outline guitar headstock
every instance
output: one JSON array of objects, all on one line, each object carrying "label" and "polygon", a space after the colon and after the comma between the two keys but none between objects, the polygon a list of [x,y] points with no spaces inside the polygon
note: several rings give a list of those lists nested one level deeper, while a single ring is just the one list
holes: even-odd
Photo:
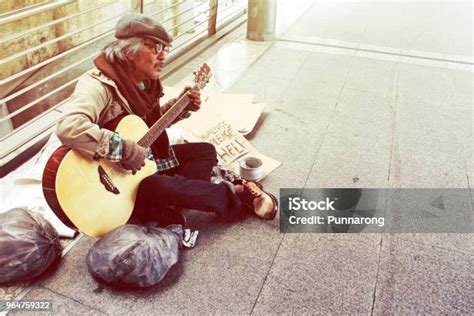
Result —
[{"label": "guitar headstock", "polygon": [[202,65],[195,71],[193,73],[195,76],[194,81],[196,85],[199,89],[202,89],[209,81],[209,80],[212,76],[212,74],[210,68],[207,63],[205,63]]}]

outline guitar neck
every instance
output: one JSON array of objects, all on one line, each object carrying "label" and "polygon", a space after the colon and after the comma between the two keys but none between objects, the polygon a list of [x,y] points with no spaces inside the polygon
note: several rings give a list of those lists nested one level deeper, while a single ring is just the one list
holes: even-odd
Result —
[{"label": "guitar neck", "polygon": [[[154,123],[150,128],[148,132],[138,141],[138,144],[146,148],[151,146],[156,139],[164,132],[167,127],[169,127],[182,112],[188,104],[190,100],[188,96],[185,94],[176,101],[172,106],[165,114],[161,116],[159,120]],[[198,85],[194,85],[192,89],[198,89]]]}]

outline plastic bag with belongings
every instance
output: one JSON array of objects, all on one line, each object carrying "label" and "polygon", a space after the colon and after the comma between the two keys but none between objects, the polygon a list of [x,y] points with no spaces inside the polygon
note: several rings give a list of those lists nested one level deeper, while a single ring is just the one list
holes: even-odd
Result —
[{"label": "plastic bag with belongings", "polygon": [[152,286],[160,282],[173,265],[177,263],[179,256],[179,250],[183,237],[182,225],[171,225],[166,228],[161,228],[154,225],[141,226],[128,224],[116,228],[95,243],[90,250],[86,259],[89,271],[95,278],[116,287],[136,287],[140,288]]},{"label": "plastic bag with belongings", "polygon": [[54,263],[58,263],[61,257],[62,250],[57,232],[49,222],[44,219],[41,215],[32,213],[23,208],[15,208],[0,214],[0,283],[8,283],[20,281],[31,280],[37,277],[47,270]]}]

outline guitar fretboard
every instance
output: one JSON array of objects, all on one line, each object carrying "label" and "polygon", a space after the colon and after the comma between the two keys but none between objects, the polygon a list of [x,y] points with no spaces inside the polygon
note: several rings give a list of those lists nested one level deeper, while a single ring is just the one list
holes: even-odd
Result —
[{"label": "guitar fretboard", "polygon": [[[180,115],[189,102],[189,97],[184,95],[177,100],[177,101],[159,120],[152,125],[149,130],[138,142],[139,145],[146,148],[150,146],[164,131],[168,127],[173,123],[176,118]],[[198,89],[197,84],[191,89]]]}]

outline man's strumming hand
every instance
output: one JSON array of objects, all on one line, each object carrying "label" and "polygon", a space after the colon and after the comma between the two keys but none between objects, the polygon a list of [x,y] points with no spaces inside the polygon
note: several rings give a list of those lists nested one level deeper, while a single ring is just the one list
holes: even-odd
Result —
[{"label": "man's strumming hand", "polygon": [[145,161],[147,154],[147,150],[133,141],[125,139],[122,146],[122,159],[120,163],[123,168],[130,171],[134,174],[144,166],[145,166]]}]

